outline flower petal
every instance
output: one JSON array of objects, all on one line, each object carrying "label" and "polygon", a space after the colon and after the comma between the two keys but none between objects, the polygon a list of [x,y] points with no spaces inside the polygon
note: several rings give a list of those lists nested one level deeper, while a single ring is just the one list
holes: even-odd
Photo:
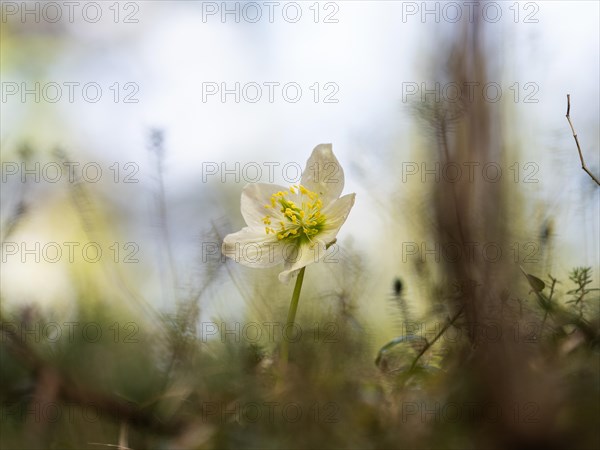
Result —
[{"label": "flower petal", "polygon": [[268,209],[264,206],[270,203],[272,195],[280,191],[286,191],[287,188],[275,184],[255,183],[244,186],[241,197],[241,212],[248,227],[260,227],[264,230],[263,218],[268,214],[274,211],[272,209]]},{"label": "flower petal", "polygon": [[333,153],[332,148],[332,144],[319,144],[313,151],[307,162],[306,166],[301,178],[301,184],[308,189],[319,194],[325,206],[340,196],[344,186],[344,173],[342,167]]},{"label": "flower petal", "polygon": [[246,227],[239,231],[228,235],[224,239],[222,249],[224,255],[233,259],[240,264],[251,267],[262,268],[274,266],[284,261],[284,254],[281,243],[274,234],[267,235],[263,226],[259,227]]},{"label": "flower petal", "polygon": [[286,255],[286,260],[284,264],[284,271],[281,272],[278,277],[280,281],[287,284],[294,273],[300,269],[312,263],[316,262],[325,256],[326,250],[326,246],[324,242],[320,240],[314,240],[312,244],[307,243],[300,246],[296,247],[294,252],[289,252],[289,255]]},{"label": "flower petal", "polygon": [[345,222],[354,204],[356,193],[348,194],[336,200],[324,208],[322,212],[326,217],[325,227],[316,237],[321,240],[327,244],[331,243],[336,237],[341,227]]}]

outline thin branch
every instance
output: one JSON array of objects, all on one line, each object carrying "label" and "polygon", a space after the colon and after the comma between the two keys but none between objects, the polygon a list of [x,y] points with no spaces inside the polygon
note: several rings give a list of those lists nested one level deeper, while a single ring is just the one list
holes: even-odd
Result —
[{"label": "thin branch", "polygon": [[566,117],[571,128],[575,142],[576,142],[577,148],[579,155],[582,169],[596,182],[596,184],[600,185],[600,181],[589,171],[585,163],[584,159],[578,138],[571,120],[570,117],[570,94],[567,94],[567,110]]},{"label": "thin branch", "polygon": [[452,318],[448,317],[446,324],[444,326],[435,337],[424,346],[415,358],[412,363],[409,371],[413,370],[419,360],[427,351],[445,332],[449,327],[453,325],[455,321],[459,318],[463,311],[465,307],[461,307],[459,310]]},{"label": "thin branch", "polygon": [[[159,224],[159,230],[162,235],[163,249],[165,252],[170,276],[171,288],[173,300],[177,300],[177,290],[179,285],[177,277],[176,267],[172,249],[172,244],[171,235],[168,218],[167,207],[166,193],[164,177],[164,156],[165,152],[163,131],[156,129],[152,129],[150,136],[150,143],[149,150],[155,155],[157,189],[155,193],[155,198]],[[163,291],[165,298],[169,298],[168,289],[163,282]]]}]

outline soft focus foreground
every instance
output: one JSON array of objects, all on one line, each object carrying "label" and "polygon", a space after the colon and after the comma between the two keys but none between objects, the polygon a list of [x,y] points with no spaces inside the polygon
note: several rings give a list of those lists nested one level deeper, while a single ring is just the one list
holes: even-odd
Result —
[{"label": "soft focus foreground", "polygon": [[[257,270],[228,261],[220,254],[224,237],[243,227],[239,198],[245,183],[179,183],[173,195],[164,166],[169,157],[168,124],[146,134],[149,181],[141,187],[88,182],[95,174],[81,171],[65,184],[14,181],[12,169],[41,162],[67,166],[75,151],[55,140],[45,141],[48,111],[33,109],[42,123],[35,133],[3,134],[2,244],[0,438],[1,448],[246,448],[593,449],[599,446],[600,392],[600,323],[597,234],[598,188],[581,167],[565,116],[567,92],[558,92],[562,161],[575,169],[568,174],[536,172],[538,154],[526,144],[531,117],[515,117],[519,108],[512,99],[495,102],[484,96],[454,99],[449,90],[404,102],[399,89],[393,101],[410,111],[409,148],[401,137],[386,150],[375,148],[377,139],[347,145],[369,152],[369,158],[340,156],[341,162],[352,166],[357,205],[346,219],[347,234],[341,233],[322,260],[307,267],[294,326],[285,324],[293,286],[277,279],[284,265]],[[437,47],[418,61],[430,82],[461,86],[503,79],[503,59],[492,57],[501,39],[486,20],[456,24],[431,38]],[[597,174],[597,115],[584,113],[585,96],[573,97],[572,116],[584,147],[591,171]],[[2,20],[3,82],[7,64],[23,65],[13,48],[53,44],[19,36],[27,25]],[[305,131],[309,145],[288,143],[295,153],[279,160],[304,162],[322,135]],[[577,207],[558,210],[553,195],[574,178]],[[105,173],[112,179],[136,178],[135,166],[117,164]],[[400,82],[403,95],[421,84]],[[568,214],[579,220],[556,231]],[[286,340],[287,364],[282,364],[281,342]],[[123,5],[122,16],[136,11]]]}]

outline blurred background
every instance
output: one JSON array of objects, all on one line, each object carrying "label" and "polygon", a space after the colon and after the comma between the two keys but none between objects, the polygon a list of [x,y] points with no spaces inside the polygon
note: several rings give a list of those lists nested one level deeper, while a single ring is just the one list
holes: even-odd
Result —
[{"label": "blurred background", "polygon": [[[6,448],[97,448],[100,444],[134,448],[506,448],[594,448],[600,441],[587,425],[598,419],[598,405],[582,402],[576,412],[569,401],[598,398],[598,289],[600,205],[598,185],[583,171],[567,119],[567,94],[571,95],[571,115],[589,171],[600,175],[599,3],[586,1],[496,2],[211,2],[181,1],[101,2],[3,2],[0,37],[2,205],[2,270],[0,282],[3,329],[3,412],[1,422]],[[277,281],[278,268],[258,271],[225,260],[219,253],[222,237],[245,226],[239,209],[241,189],[249,182],[295,184],[314,146],[331,142],[345,174],[345,193],[357,192],[356,203],[328,260],[308,267],[297,319],[310,335],[329,326],[337,333],[333,346],[314,338],[292,348],[291,368],[278,367],[276,340],[229,340],[214,329],[284,321],[292,288]],[[340,421],[253,424],[217,414],[205,421],[205,402],[226,406],[241,399],[299,402],[308,388],[310,400],[336,406]],[[534,406],[535,422],[473,419],[439,423],[404,421],[405,404],[419,404],[419,420],[424,399],[486,403]],[[31,405],[101,404],[99,421],[31,419]],[[102,348],[84,337],[65,340],[67,322],[103,324]],[[491,349],[468,325],[490,321],[505,332]],[[466,331],[456,346],[434,336],[447,325]],[[429,324],[426,340],[405,339],[407,323]],[[59,323],[63,339],[49,339],[43,323]],[[134,333],[139,342],[128,345],[115,332]],[[559,362],[575,351],[572,374]],[[544,389],[556,389],[556,398],[546,398]],[[66,388],[65,372],[78,388]],[[535,335],[535,350],[523,337]]]}]

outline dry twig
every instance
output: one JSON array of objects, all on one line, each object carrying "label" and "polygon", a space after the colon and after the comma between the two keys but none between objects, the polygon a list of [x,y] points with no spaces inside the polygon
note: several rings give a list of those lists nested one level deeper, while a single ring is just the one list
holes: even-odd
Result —
[{"label": "dry twig", "polygon": [[571,128],[573,135],[574,139],[576,143],[580,159],[582,168],[596,183],[596,184],[600,185],[600,181],[589,171],[585,163],[578,138],[570,118],[570,94],[567,94],[567,110],[566,117]]}]

